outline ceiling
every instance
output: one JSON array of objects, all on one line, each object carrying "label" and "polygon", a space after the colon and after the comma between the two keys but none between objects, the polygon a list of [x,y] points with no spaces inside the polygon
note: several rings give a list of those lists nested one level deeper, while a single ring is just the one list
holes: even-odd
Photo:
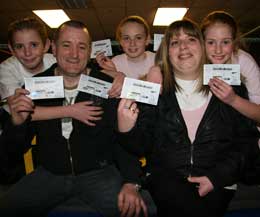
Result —
[{"label": "ceiling", "polygon": [[[114,39],[115,30],[117,25],[122,18],[128,15],[139,15],[145,18],[151,26],[157,7],[188,7],[190,8],[185,16],[199,23],[206,14],[214,10],[224,10],[231,13],[237,20],[240,26],[241,33],[245,33],[259,26],[260,24],[260,4],[259,0],[181,0],[100,0],[7,0],[1,1],[0,14],[0,44],[5,45],[7,42],[7,32],[8,24],[16,19],[28,16],[35,16],[31,11],[34,9],[55,9],[63,7],[71,19],[76,19],[82,21],[87,25],[94,41],[109,38]],[[151,30],[152,33],[163,33],[166,27],[152,27]],[[260,40],[260,30],[259,28],[252,34],[248,35],[248,37],[253,37]],[[69,4],[73,7],[73,8],[68,8]],[[80,5],[79,9],[74,7]],[[52,31],[50,28],[49,30],[50,34]]]}]

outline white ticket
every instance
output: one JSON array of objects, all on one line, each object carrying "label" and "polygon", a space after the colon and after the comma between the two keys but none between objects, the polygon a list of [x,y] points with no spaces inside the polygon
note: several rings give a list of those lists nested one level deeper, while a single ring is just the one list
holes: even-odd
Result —
[{"label": "white ticket", "polygon": [[107,56],[111,56],[113,55],[112,52],[111,40],[109,39],[105,39],[107,40],[101,40],[92,42],[91,58],[96,58],[97,54],[101,52],[104,52],[104,55]]},{"label": "white ticket", "polygon": [[156,51],[157,51],[161,43],[162,39],[164,36],[164,34],[154,34],[154,43],[153,50]]},{"label": "white ticket", "polygon": [[29,97],[34,100],[37,99],[43,99],[60,98],[64,98],[64,90],[63,77],[61,76],[46,76],[44,77],[38,77],[24,78],[25,82],[25,89],[29,90],[31,92],[30,93]]},{"label": "white ticket", "polygon": [[221,79],[230,85],[239,85],[241,84],[240,73],[240,65],[238,64],[205,64],[204,67],[203,80],[203,84],[206,85],[207,85],[210,79],[214,77],[217,77]]},{"label": "white ticket", "polygon": [[134,99],[136,101],[153,105],[157,105],[160,91],[160,84],[145,81],[129,78],[126,77],[124,80],[124,84],[123,85],[121,94],[120,98]]},{"label": "white ticket", "polygon": [[104,98],[108,98],[108,92],[111,88],[112,87],[112,83],[108,82],[86,75],[82,74],[80,78],[79,84],[78,87],[78,91],[86,92],[87,93]]}]

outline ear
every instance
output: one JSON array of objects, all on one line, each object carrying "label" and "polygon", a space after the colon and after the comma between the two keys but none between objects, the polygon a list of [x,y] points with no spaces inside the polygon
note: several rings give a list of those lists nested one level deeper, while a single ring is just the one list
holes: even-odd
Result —
[{"label": "ear", "polygon": [[56,57],[56,52],[57,48],[56,50],[56,45],[54,41],[52,39],[51,46],[53,55]]},{"label": "ear", "polygon": [[148,46],[151,41],[151,37],[150,34],[149,34],[146,39],[146,46]]},{"label": "ear", "polygon": [[50,47],[51,42],[50,41],[47,37],[44,48],[44,53],[47,53]]},{"label": "ear", "polygon": [[11,52],[14,57],[15,55],[15,53],[10,43],[8,43],[8,47]]}]

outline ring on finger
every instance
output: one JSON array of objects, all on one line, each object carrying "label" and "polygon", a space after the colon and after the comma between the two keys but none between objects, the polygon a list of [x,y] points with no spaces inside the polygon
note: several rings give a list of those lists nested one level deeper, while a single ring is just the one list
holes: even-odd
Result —
[{"label": "ring on finger", "polygon": [[126,109],[130,109],[130,107],[125,105],[123,108]]},{"label": "ring on finger", "polygon": [[136,110],[134,108],[130,108],[130,109],[134,114]]}]

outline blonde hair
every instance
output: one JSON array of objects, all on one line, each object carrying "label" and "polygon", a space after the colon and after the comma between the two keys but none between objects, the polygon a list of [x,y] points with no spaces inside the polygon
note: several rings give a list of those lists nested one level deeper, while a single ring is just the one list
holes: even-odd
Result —
[{"label": "blonde hair", "polygon": [[143,27],[145,31],[146,37],[149,37],[150,35],[150,29],[148,24],[145,20],[145,19],[140,16],[134,15],[130,16],[128,16],[121,20],[118,26],[117,25],[116,34],[116,38],[119,42],[121,38],[121,30],[122,26],[126,24],[127,23],[137,23],[143,26]]}]

